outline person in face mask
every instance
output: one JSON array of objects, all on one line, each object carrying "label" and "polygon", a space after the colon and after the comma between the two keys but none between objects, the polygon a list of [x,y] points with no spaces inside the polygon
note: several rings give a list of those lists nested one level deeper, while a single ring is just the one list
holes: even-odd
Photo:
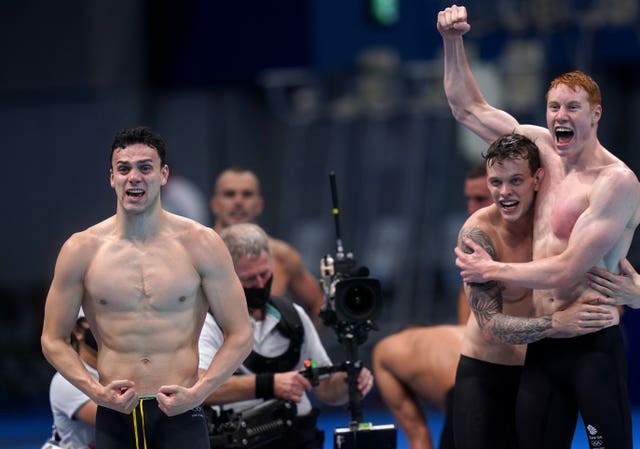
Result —
[{"label": "person in face mask", "polygon": [[[253,350],[236,373],[207,398],[204,405],[217,405],[223,410],[233,409],[235,413],[254,408],[269,399],[278,399],[297,403],[297,420],[289,431],[282,436],[288,448],[297,449],[322,447],[322,437],[316,427],[317,410],[313,409],[307,394],[312,390],[318,400],[329,405],[343,405],[349,400],[346,372],[337,372],[321,379],[316,387],[299,372],[305,368],[305,361],[311,359],[320,367],[333,365],[311,320],[302,307],[285,298],[271,296],[271,287],[273,280],[272,259],[269,249],[269,241],[265,232],[254,223],[233,224],[221,231],[220,235],[230,252],[236,272],[244,289],[254,335]],[[217,325],[212,316],[208,314],[199,340],[200,370],[206,370],[224,339],[223,330]],[[357,383],[358,389],[363,398],[373,387],[373,375],[365,366],[358,374]],[[273,447],[283,447],[282,439],[273,443]]]},{"label": "person in face mask", "polygon": [[[42,448],[87,449],[95,449],[95,425],[97,405],[87,396],[64,378],[61,374],[56,372],[51,381],[49,394],[50,398],[50,404],[53,417],[52,436],[50,440]],[[78,353],[88,371],[97,379],[98,375],[96,368],[98,346],[87,321],[81,308],[74,330],[70,335],[71,343]]]},{"label": "person in face mask", "polygon": [[[260,182],[256,174],[244,167],[238,166],[231,166],[220,173],[215,180],[214,191],[209,201],[211,211],[215,217],[213,228],[218,233],[231,224],[244,223],[256,223],[263,212],[265,200],[261,193]],[[272,289],[275,295],[287,297],[303,307],[311,317],[317,329],[321,329],[321,321],[318,315],[324,302],[323,293],[313,275],[307,270],[297,249],[283,240],[269,237],[270,250],[272,261],[272,271],[276,274]]]}]

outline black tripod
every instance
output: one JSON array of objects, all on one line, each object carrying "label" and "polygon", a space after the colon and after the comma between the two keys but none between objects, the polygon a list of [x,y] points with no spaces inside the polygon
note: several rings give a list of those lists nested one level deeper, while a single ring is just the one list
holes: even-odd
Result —
[{"label": "black tripod", "polygon": [[357,430],[360,424],[363,420],[363,414],[361,402],[362,398],[360,391],[358,389],[358,377],[363,366],[362,362],[358,356],[358,347],[366,341],[368,330],[375,329],[375,325],[371,320],[357,323],[344,321],[337,323],[336,328],[338,340],[345,347],[346,357],[343,367],[347,374],[349,403],[348,408],[351,415],[351,420],[348,427],[352,430]]}]

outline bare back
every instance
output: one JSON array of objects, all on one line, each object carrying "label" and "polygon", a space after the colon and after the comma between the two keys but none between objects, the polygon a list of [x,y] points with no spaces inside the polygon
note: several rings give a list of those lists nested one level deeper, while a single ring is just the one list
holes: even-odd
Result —
[{"label": "bare back", "polygon": [[113,217],[81,233],[80,237],[92,242],[85,249],[94,254],[86,269],[84,280],[85,294],[83,300],[83,307],[100,346],[98,354],[98,369],[103,384],[119,379],[129,379],[135,382],[139,394],[154,394],[161,385],[172,384],[192,386],[197,378],[197,341],[208,307],[202,289],[200,276],[188,249],[192,223],[170,215],[163,231],[151,240],[141,243],[117,237]]},{"label": "bare back", "polygon": [[428,404],[444,411],[447,393],[454,386],[456,369],[459,359],[461,342],[464,334],[464,326],[454,325],[442,325],[438,326],[409,328],[385,338],[376,345],[374,356],[374,366],[378,380],[379,387],[385,392],[385,377],[381,375],[382,370],[390,371],[403,385]]}]

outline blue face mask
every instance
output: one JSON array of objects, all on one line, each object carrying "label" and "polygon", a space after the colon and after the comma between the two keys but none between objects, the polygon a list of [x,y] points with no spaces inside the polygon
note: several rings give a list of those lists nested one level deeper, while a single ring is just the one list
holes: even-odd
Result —
[{"label": "blue face mask", "polygon": [[262,288],[244,288],[244,290],[248,307],[252,309],[264,309],[265,305],[270,296],[271,287],[273,278],[273,274]]}]

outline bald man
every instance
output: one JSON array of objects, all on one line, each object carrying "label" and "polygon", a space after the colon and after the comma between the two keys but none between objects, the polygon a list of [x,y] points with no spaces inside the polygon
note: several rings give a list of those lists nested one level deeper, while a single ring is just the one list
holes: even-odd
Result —
[{"label": "bald man", "polygon": [[[218,174],[214,188],[214,193],[210,200],[210,207],[215,217],[213,229],[219,233],[229,225],[239,223],[255,223],[263,211],[264,202],[260,189],[260,184],[256,175],[249,170],[241,167],[231,167]],[[269,241],[272,258],[274,278],[272,288],[272,293],[277,296],[287,296],[305,308],[314,321],[318,323],[318,317],[324,298],[317,279],[306,269],[299,253],[294,247],[283,241],[270,236]]]}]

